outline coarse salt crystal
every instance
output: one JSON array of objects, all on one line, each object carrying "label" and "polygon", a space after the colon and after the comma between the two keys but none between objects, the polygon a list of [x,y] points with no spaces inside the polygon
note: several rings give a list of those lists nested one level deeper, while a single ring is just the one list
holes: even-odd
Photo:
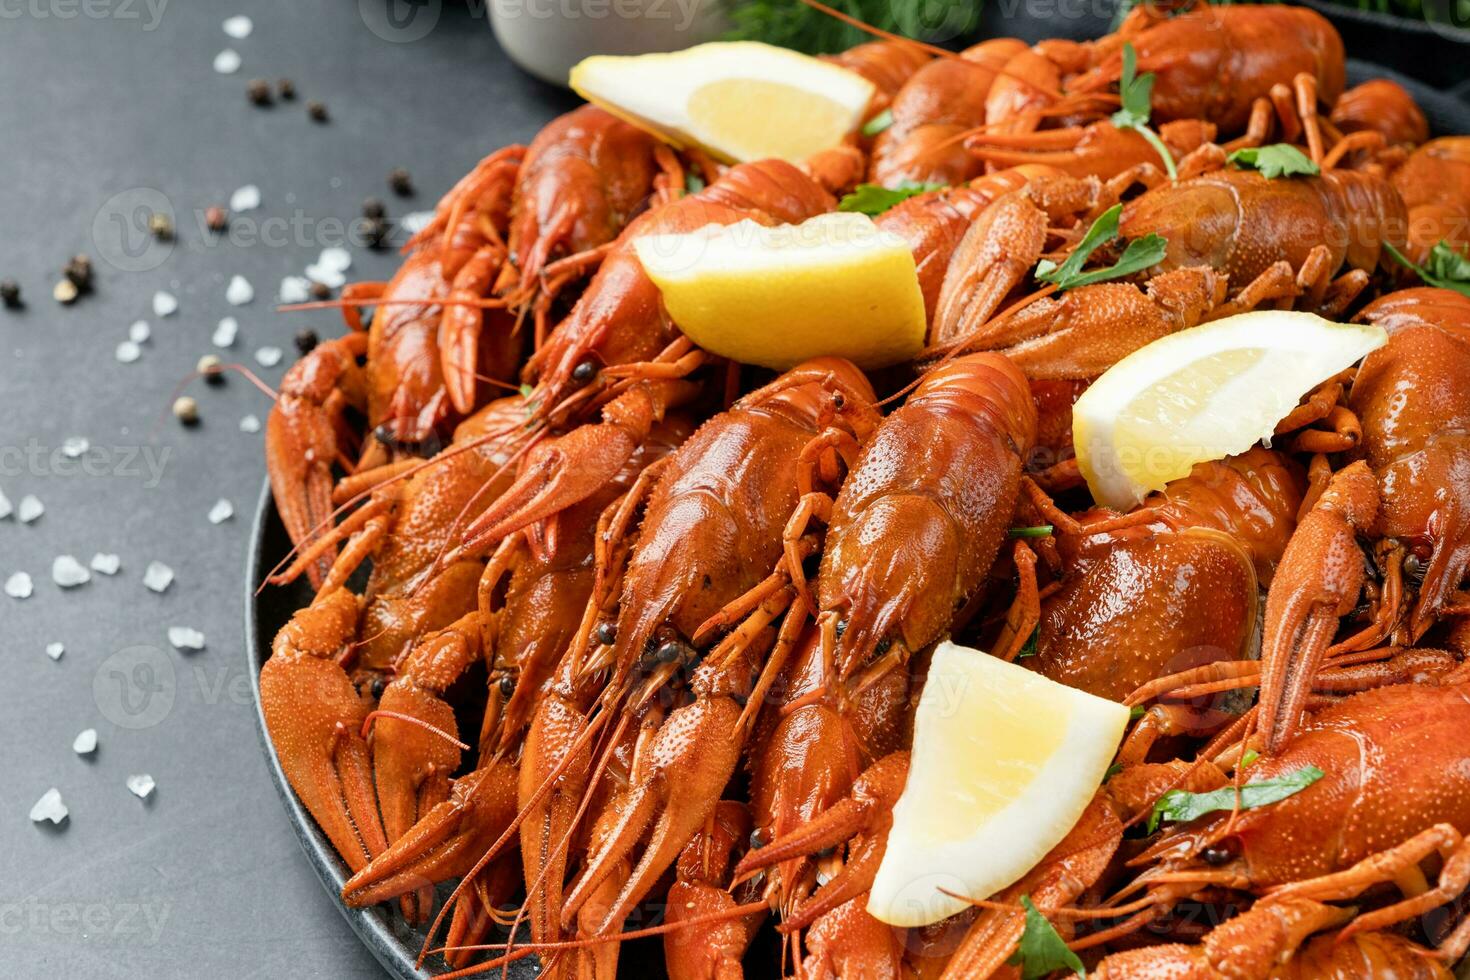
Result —
[{"label": "coarse salt crystal", "polygon": [[141,355],[141,349],[137,343],[131,340],[124,340],[118,344],[115,353],[115,359],[122,363],[132,363],[138,360]]},{"label": "coarse salt crystal", "polygon": [[234,15],[223,21],[222,28],[227,35],[235,39],[245,39],[252,33],[253,25],[252,19],[244,15]]},{"label": "coarse salt crystal", "polygon": [[21,522],[29,524],[40,518],[45,512],[44,506],[40,499],[31,493],[21,497],[16,509],[16,515]]},{"label": "coarse salt crystal", "polygon": [[229,204],[230,211],[238,213],[259,208],[261,201],[261,194],[258,186],[251,184],[240,187],[232,193]]},{"label": "coarse salt crystal", "polygon": [[12,574],[6,581],[4,585],[4,590],[7,595],[16,599],[25,599],[31,597],[33,590],[33,585],[31,577],[23,571],[19,571]]},{"label": "coarse salt crystal", "polygon": [[146,799],[154,791],[156,784],[150,774],[134,774],[129,776],[126,781],[127,788],[135,795],[141,799]]},{"label": "coarse salt crystal", "polygon": [[167,631],[168,639],[171,645],[180,650],[202,650],[205,645],[205,638],[203,632],[184,626],[170,626]]},{"label": "coarse salt crystal", "polygon": [[90,442],[86,437],[74,436],[64,440],[62,447],[63,454],[69,458],[78,458],[85,454],[90,448]]},{"label": "coarse salt crystal", "polygon": [[225,348],[234,345],[238,332],[238,322],[235,317],[227,317],[220,319],[212,336],[212,343],[218,347]]},{"label": "coarse salt crystal", "polygon": [[147,321],[139,320],[129,326],[129,336],[131,341],[137,344],[141,344],[149,340],[151,336],[151,328]]},{"label": "coarse salt crystal", "polygon": [[10,501],[0,489],[0,519],[8,518],[12,514],[14,509]]},{"label": "coarse salt crystal", "polygon": [[156,291],[153,297],[152,306],[154,314],[159,317],[166,317],[175,313],[178,308],[177,298],[172,294],[165,291]]},{"label": "coarse salt crystal", "polygon": [[120,568],[120,557],[113,553],[95,553],[89,564],[92,570],[105,575],[115,575]]},{"label": "coarse salt crystal", "polygon": [[73,555],[63,554],[53,559],[52,572],[53,581],[62,588],[72,588],[85,584],[90,581],[90,572]]},{"label": "coarse salt crystal", "polygon": [[399,222],[400,227],[410,234],[418,232],[428,225],[435,215],[433,211],[417,211],[406,214]]},{"label": "coarse salt crystal", "polygon": [[242,432],[253,433],[260,432],[261,424],[257,416],[250,414],[242,417],[239,423],[239,427]]},{"label": "coarse salt crystal", "polygon": [[77,754],[84,755],[94,752],[98,743],[98,736],[95,729],[90,728],[82,731],[75,737],[72,747]]},{"label": "coarse salt crystal", "polygon": [[283,354],[282,350],[278,347],[272,346],[264,346],[257,349],[254,356],[257,362],[264,367],[273,367],[277,365],[281,362]]},{"label": "coarse salt crystal", "polygon": [[344,248],[334,246],[324,248],[320,254],[317,264],[320,267],[334,270],[338,272],[345,272],[351,267],[352,259],[351,254]]},{"label": "coarse salt crystal", "polygon": [[238,71],[242,63],[241,57],[235,50],[226,48],[217,53],[213,60],[213,70],[221,74],[232,74]]},{"label": "coarse salt crystal", "polygon": [[234,511],[232,503],[228,500],[222,498],[215,503],[208,513],[207,517],[210,523],[218,525],[230,519],[234,516]]},{"label": "coarse salt crystal", "polygon": [[254,297],[253,287],[247,279],[237,274],[230,279],[226,291],[226,299],[229,304],[239,306],[250,303]]},{"label": "coarse salt crystal", "polygon": [[62,799],[58,788],[52,787],[45,792],[30,810],[30,819],[34,822],[50,821],[58,825],[68,818],[69,812]]},{"label": "coarse salt crystal", "polygon": [[302,276],[285,276],[281,282],[279,292],[279,301],[284,304],[293,304],[306,302],[310,297],[310,280]]},{"label": "coarse salt crystal", "polygon": [[58,661],[66,651],[63,643],[59,642],[51,642],[46,645],[45,650],[46,654],[54,661]]},{"label": "coarse salt crystal", "polygon": [[334,289],[339,288],[345,284],[346,278],[342,272],[335,269],[324,267],[318,263],[309,266],[304,270],[308,279]]},{"label": "coarse salt crystal", "polygon": [[174,580],[174,571],[168,566],[156,560],[150,562],[146,568],[143,580],[146,587],[153,591],[161,593],[167,590]]}]

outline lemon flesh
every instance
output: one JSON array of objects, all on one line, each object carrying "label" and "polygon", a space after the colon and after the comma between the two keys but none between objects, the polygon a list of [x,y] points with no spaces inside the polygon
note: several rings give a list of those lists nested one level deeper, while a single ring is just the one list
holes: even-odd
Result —
[{"label": "lemon flesh", "polygon": [[635,56],[594,56],[573,67],[569,85],[583,97],[679,146],[696,146],[727,162],[746,162],[774,157],[796,163],[837,145],[860,124],[875,87],[856,73],[799,53],[755,42],[715,42],[672,53]]},{"label": "lemon flesh", "polygon": [[869,217],[852,212],[819,215],[799,225],[768,227],[749,220],[727,225],[711,225],[686,234],[649,235],[634,240],[642,266],[660,290],[669,316],[689,338],[707,351],[744,362],[783,371],[814,356],[845,356],[866,370],[910,360],[922,348],[926,325],[923,299],[911,250],[901,237],[878,228]]},{"label": "lemon flesh", "polygon": [[869,897],[868,911],[882,922],[905,927],[925,926],[962,910],[969,904],[957,896],[987,898],[1023,877],[1071,830],[1102,782],[1130,715],[1126,707],[1066,686],[976,650],[945,642],[936,650],[917,711],[910,769],[906,786],[895,808],[887,848]]},{"label": "lemon flesh", "polygon": [[1386,341],[1386,331],[1376,326],[1334,323],[1307,312],[1259,311],[1240,314],[1161,338],[1122,359],[1095,381],[1073,406],[1073,434],[1079,467],[1098,503],[1119,510],[1131,509],[1148,494],[1189,473],[1194,464],[1239,453],[1273,434],[1276,424],[1296,407],[1304,393],[1352,365]]}]

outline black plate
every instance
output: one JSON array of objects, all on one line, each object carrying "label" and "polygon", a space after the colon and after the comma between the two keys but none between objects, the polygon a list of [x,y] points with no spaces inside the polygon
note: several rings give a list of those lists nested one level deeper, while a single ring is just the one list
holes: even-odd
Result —
[{"label": "black plate", "polygon": [[[338,897],[348,875],[346,866],[289,785],[267,733],[259,696],[259,670],[270,653],[270,641],[295,611],[309,603],[313,593],[303,580],[288,587],[268,587],[256,593],[267,572],[290,551],[289,539],[275,509],[268,481],[264,482],[255,512],[246,565],[245,648],[255,701],[257,729],[271,775],[301,847],[328,894],[371,953],[391,975],[402,980],[430,980],[435,974],[415,967],[414,962],[427,934],[424,929],[412,927],[386,904],[364,909],[348,908]],[[507,980],[529,980],[540,972],[533,958],[512,963],[506,974]],[[441,958],[433,957],[429,963],[442,973],[446,968]],[[500,971],[484,974],[492,980],[503,976]],[[448,892],[441,890],[441,901]]]},{"label": "black plate", "polygon": [[[310,602],[311,592],[304,582],[288,588],[268,588],[256,595],[266,572],[290,550],[289,541],[274,507],[267,481],[257,505],[246,567],[246,651],[256,703],[257,728],[272,776],[302,848],[326,890],[366,946],[390,974],[403,980],[429,980],[432,974],[415,968],[414,961],[424,939],[424,930],[409,927],[400,916],[383,906],[366,909],[350,909],[337,899],[347,871],[330,844],[288,785],[266,731],[259,704],[258,673],[270,651],[270,640],[295,610]],[[1435,135],[1470,133],[1470,104],[1374,62],[1350,59],[1347,66],[1350,85],[1375,77],[1389,77],[1405,85],[1424,110]],[[527,980],[540,972],[534,958],[512,963],[507,974],[511,980]],[[1009,19],[1006,32],[1029,36],[1022,16]],[[1093,36],[1108,29],[1107,19],[1099,18],[1099,26],[1090,32]],[[1390,32],[1385,41],[1391,48],[1401,40]],[[1051,36],[1061,33],[1053,21],[1045,26],[1052,32]],[[1459,58],[1464,58],[1465,46],[1458,46]]]}]

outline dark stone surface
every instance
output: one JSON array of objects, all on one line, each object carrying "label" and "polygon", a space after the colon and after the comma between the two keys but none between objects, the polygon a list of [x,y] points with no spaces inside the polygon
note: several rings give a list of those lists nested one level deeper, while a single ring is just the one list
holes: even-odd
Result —
[{"label": "dark stone surface", "polygon": [[[266,416],[268,399],[237,375],[218,388],[191,383],[203,423],[183,430],[168,411],[176,389],[205,352],[245,362],[274,385],[295,355],[292,338],[305,325],[331,337],[341,330],[334,312],[278,314],[273,309],[281,276],[302,273],[371,195],[384,199],[392,217],[425,208],[489,149],[527,138],[571,99],[522,75],[505,61],[477,7],[444,6],[432,31],[414,43],[393,43],[372,32],[355,2],[167,1],[156,20],[143,0],[29,0],[0,9],[0,275],[20,281],[27,306],[21,313],[0,310],[0,489],[14,502],[34,492],[47,508],[34,525],[0,520],[0,581],[20,569],[34,577],[35,594],[22,602],[0,595],[0,906],[0,977],[376,977],[384,975],[313,876],[269,779],[256,735],[241,627],[246,538],[263,475],[261,436],[238,431],[241,415]],[[178,237],[169,250],[143,251],[137,226],[124,239],[113,222],[156,200],[171,206]],[[64,592],[50,580],[52,558],[71,553],[85,564],[96,550],[120,554],[122,572]],[[203,229],[203,209],[250,182],[262,189],[261,209],[235,218],[231,239],[215,240]],[[62,267],[76,251],[92,255],[96,291],[65,309],[50,297]],[[59,787],[72,815],[61,829],[29,823],[27,811],[50,786]],[[261,110],[246,101],[248,79],[293,80],[298,98]],[[395,266],[394,255],[353,247],[352,278],[384,278]],[[138,318],[153,326],[141,361],[121,365],[113,351]],[[206,633],[207,650],[181,654],[166,641],[169,625],[189,625]],[[153,558],[172,566],[178,579],[163,596],[142,587],[143,569]],[[215,351],[209,336],[225,314],[238,318],[240,337],[232,351]],[[233,273],[254,283],[255,301],[232,309],[223,294]],[[406,201],[389,191],[387,173],[400,165],[410,170],[419,195]],[[88,438],[91,475],[58,452],[67,436]],[[225,36],[220,22],[238,12],[254,18],[254,33],[242,41]],[[127,792],[127,776],[152,773],[158,788],[146,804]],[[151,296],[160,288],[178,295],[179,311],[166,319],[151,314]],[[211,60],[226,46],[243,56],[238,74],[216,75]],[[72,753],[73,737],[96,727],[101,747],[87,760]],[[281,366],[261,369],[252,354],[263,343],[286,351]],[[215,527],[205,516],[221,496],[234,502],[235,519]],[[307,99],[325,102],[330,122],[308,120]],[[43,652],[52,640],[67,646],[59,663]]]}]

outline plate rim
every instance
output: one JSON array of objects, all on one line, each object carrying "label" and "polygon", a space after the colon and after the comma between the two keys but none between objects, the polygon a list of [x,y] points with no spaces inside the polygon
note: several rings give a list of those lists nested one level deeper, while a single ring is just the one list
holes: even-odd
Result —
[{"label": "plate rim", "polygon": [[[269,642],[263,639],[259,625],[261,594],[258,588],[264,577],[267,525],[277,518],[270,483],[267,476],[255,506],[246,557],[244,617],[245,657],[250,678],[256,730],[271,780],[284,807],[298,843],[329,898],[382,968],[399,980],[433,980],[435,975],[415,965],[416,955],[394,931],[383,905],[353,909],[342,902],[339,895],[347,877],[346,868],[328,839],[289,785],[266,727],[260,696],[259,671],[268,655]],[[492,970],[486,976],[497,976]]]}]

